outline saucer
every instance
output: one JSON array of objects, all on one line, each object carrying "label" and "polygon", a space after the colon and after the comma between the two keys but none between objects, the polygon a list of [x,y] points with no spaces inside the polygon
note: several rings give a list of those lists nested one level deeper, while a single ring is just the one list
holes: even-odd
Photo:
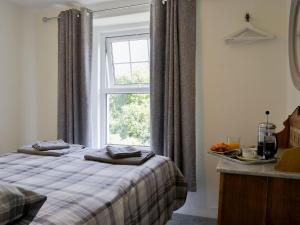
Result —
[{"label": "saucer", "polygon": [[248,158],[241,156],[236,156],[239,160],[248,161],[255,161],[262,160],[262,159],[258,157],[254,158]]},{"label": "saucer", "polygon": [[222,151],[219,152],[210,150],[212,152],[217,154],[224,155],[232,153],[239,151],[239,149],[233,149],[225,151],[220,152]]}]

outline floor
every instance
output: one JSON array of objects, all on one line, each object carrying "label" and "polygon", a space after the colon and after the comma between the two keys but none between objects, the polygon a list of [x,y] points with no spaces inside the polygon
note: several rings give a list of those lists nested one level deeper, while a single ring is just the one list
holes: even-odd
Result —
[{"label": "floor", "polygon": [[217,223],[215,219],[211,219],[199,217],[192,216],[179,214],[173,214],[172,218],[173,219],[166,224],[169,225],[216,225]]}]

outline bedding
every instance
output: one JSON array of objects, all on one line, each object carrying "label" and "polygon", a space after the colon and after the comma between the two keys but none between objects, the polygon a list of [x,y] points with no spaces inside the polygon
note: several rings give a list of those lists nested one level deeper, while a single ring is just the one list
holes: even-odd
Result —
[{"label": "bedding", "polygon": [[36,225],[129,225],[163,225],[168,221],[174,211],[184,204],[186,196],[187,190],[186,184],[181,173],[167,157],[156,156],[139,166],[121,165],[115,165],[91,161],[87,161],[83,159],[84,154],[93,152],[91,150],[79,150],[73,153],[57,157],[40,156],[16,153],[0,156],[0,181],[12,183],[24,188],[47,196],[47,200],[31,224]]},{"label": "bedding", "polygon": [[0,224],[3,225],[11,224],[18,225],[27,225],[31,222],[38,212],[46,200],[46,196],[41,195],[37,193],[30,191],[24,189],[7,183],[0,182]]}]

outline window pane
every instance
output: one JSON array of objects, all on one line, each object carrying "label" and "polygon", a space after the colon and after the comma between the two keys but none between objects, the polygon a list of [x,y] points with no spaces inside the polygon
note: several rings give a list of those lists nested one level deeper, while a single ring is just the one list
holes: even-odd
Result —
[{"label": "window pane", "polygon": [[146,84],[150,83],[150,76],[149,67],[149,63],[132,63],[132,82],[138,84]]},{"label": "window pane", "polygon": [[131,76],[131,70],[129,62],[128,64],[114,64],[115,78],[116,85],[117,84],[131,84],[132,81]]},{"label": "window pane", "polygon": [[107,144],[137,145],[145,146],[149,146],[150,140],[150,94],[108,94],[107,98],[108,102],[107,116],[108,122],[108,127]]},{"label": "window pane", "polygon": [[149,61],[148,52],[148,45],[147,40],[138,40],[134,41],[130,41],[130,47],[131,57],[131,61],[134,62]]},{"label": "window pane", "polygon": [[130,62],[129,45],[130,44],[126,41],[124,42],[114,42],[112,43],[113,57],[113,62],[116,63],[126,63]]}]

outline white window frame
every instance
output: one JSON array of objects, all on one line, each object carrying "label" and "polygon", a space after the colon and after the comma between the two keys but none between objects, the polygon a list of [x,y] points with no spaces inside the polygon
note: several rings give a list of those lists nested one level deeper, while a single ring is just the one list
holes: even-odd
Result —
[{"label": "white window frame", "polygon": [[[119,28],[122,30],[117,32],[115,28],[112,32],[106,31],[105,33],[100,30],[95,29],[94,42],[94,50],[93,75],[92,82],[97,85],[93,85],[92,92],[94,97],[92,97],[92,105],[95,107],[92,107],[92,121],[96,121],[92,125],[93,142],[91,146],[104,148],[107,144],[108,131],[107,116],[108,105],[107,98],[108,94],[125,94],[129,93],[146,94],[150,94],[150,85],[115,85],[109,81],[107,79],[106,73],[108,72],[106,62],[107,64],[106,53],[107,41],[111,38],[120,38],[123,36],[131,36],[148,35],[149,37],[149,26],[150,25],[146,24],[138,29],[133,29],[129,27],[128,30],[124,30],[124,26]],[[96,136],[100,134],[100,137]],[[102,48],[105,46],[105,49]]]},{"label": "white window frame", "polygon": [[[108,81],[108,85],[111,87],[117,87],[129,88],[129,86],[136,87],[136,88],[147,87],[150,85],[148,84],[116,84],[115,80],[113,56],[112,45],[113,42],[117,42],[126,41],[130,38],[130,40],[141,40],[148,39],[150,42],[149,33],[139,33],[138,35],[136,31],[132,34],[127,33],[126,35],[113,37],[107,37],[106,40],[107,57],[108,69],[108,77],[110,78]],[[132,63],[141,63],[145,62],[150,63],[150,55],[149,56],[148,54],[149,61],[145,61],[133,62],[131,60],[131,52],[129,52],[130,60],[129,65],[130,63],[130,68]],[[149,44],[148,45],[148,53],[150,54]],[[139,32],[147,32],[143,30],[142,30]],[[129,47],[129,51],[130,51],[130,45]],[[131,70],[132,72],[132,67]]]}]

